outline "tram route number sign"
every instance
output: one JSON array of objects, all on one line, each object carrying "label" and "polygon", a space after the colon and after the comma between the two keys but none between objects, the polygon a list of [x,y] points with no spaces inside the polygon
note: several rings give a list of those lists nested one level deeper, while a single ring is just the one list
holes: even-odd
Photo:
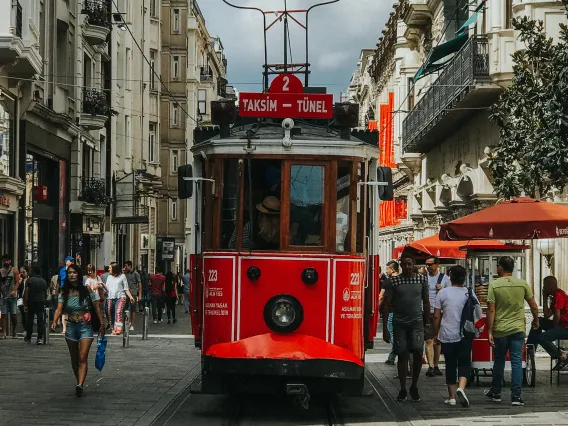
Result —
[{"label": "tram route number sign", "polygon": [[239,114],[243,117],[291,118],[322,119],[329,119],[333,117],[333,95],[329,94],[305,94],[303,85],[299,78],[291,74],[283,74],[275,78],[271,85],[268,93],[250,93],[244,92],[240,94],[239,105]]}]

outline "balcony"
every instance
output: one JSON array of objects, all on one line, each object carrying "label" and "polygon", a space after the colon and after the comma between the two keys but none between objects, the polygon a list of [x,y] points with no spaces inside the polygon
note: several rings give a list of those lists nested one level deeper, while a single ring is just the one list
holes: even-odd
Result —
[{"label": "balcony", "polygon": [[470,39],[443,70],[437,79],[422,98],[409,113],[403,123],[403,130],[402,135],[403,141],[402,148],[405,153],[427,153],[437,144],[443,141],[450,134],[456,130],[475,113],[475,109],[488,107],[494,103],[503,89],[499,86],[491,82],[489,74],[489,44],[486,37],[477,36]]},{"label": "balcony", "polygon": [[105,179],[97,178],[83,178],[81,181],[81,191],[79,196],[79,200],[85,203],[91,204],[100,207],[106,207],[110,200],[107,194],[107,188]]},{"label": "balcony", "polygon": [[85,88],[83,92],[82,112],[80,118],[80,122],[79,124],[88,130],[98,130],[103,128],[109,115],[110,111],[107,101],[107,96],[102,90],[94,89],[89,89]]},{"label": "balcony", "polygon": [[208,66],[202,66],[200,70],[200,79],[202,82],[209,81],[213,81],[213,70]]},{"label": "balcony", "polygon": [[226,98],[227,96],[227,88],[228,80],[222,77],[219,77],[217,81],[217,95],[221,98]]},{"label": "balcony", "polygon": [[81,13],[87,15],[83,29],[83,34],[88,43],[92,45],[97,45],[105,42],[110,31],[111,27],[110,14],[109,16],[107,5],[101,0],[87,0],[85,3]]},{"label": "balcony", "polygon": [[29,39],[30,35],[30,29],[26,30],[24,18],[24,12],[19,1],[2,0],[0,3],[0,67],[6,74],[23,78],[29,78],[42,72],[42,60],[37,47],[34,47],[35,41]]}]

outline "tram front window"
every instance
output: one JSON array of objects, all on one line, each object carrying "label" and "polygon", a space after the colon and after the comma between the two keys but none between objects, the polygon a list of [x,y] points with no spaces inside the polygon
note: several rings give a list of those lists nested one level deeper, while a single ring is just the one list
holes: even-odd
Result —
[{"label": "tram front window", "polygon": [[289,244],[293,246],[323,246],[322,237],[323,216],[324,184],[325,166],[313,165],[292,165],[290,169],[290,240]]}]

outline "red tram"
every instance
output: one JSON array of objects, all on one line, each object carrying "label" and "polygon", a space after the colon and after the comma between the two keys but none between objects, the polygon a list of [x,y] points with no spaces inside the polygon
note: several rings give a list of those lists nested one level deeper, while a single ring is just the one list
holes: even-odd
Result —
[{"label": "red tram", "polygon": [[[379,198],[392,200],[392,179],[389,169],[377,167],[377,133],[353,131],[358,119],[358,106],[353,104],[330,104],[328,94],[302,96],[302,101],[317,100],[323,103],[306,106],[309,114],[299,109],[285,114],[296,119],[253,119],[247,124],[242,117],[238,120],[234,101],[212,102],[213,122],[220,127],[212,130],[196,130],[192,164],[179,168],[180,198],[190,198],[192,223],[190,310],[195,343],[202,353],[201,392],[213,394],[239,392],[277,392],[302,395],[325,392],[361,395],[364,381],[365,350],[372,347],[377,328],[379,281],[378,250]],[[293,74],[277,77],[270,90],[276,100],[295,102],[301,92],[289,99],[283,91],[290,79],[302,91],[302,83]],[[246,116],[280,115],[263,109],[272,104],[261,101],[247,105]],[[303,114],[321,119],[302,119]],[[240,110],[247,97],[242,93]]]}]

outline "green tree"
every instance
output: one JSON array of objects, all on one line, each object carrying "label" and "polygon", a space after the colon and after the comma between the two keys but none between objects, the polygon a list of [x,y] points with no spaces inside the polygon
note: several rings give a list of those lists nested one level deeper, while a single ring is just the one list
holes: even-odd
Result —
[{"label": "green tree", "polygon": [[[519,38],[527,48],[513,53],[514,67],[514,74],[511,85],[506,89],[492,109],[491,119],[498,125],[500,132],[500,141],[492,156],[490,166],[493,174],[495,191],[501,196],[508,198],[525,194],[534,197],[543,196],[550,190],[554,188],[562,191],[568,183],[568,26],[561,25],[560,39],[555,42],[545,34],[543,21],[534,21],[524,17],[513,21],[514,28],[519,31]],[[565,7],[568,16],[568,0],[562,0]]]}]

